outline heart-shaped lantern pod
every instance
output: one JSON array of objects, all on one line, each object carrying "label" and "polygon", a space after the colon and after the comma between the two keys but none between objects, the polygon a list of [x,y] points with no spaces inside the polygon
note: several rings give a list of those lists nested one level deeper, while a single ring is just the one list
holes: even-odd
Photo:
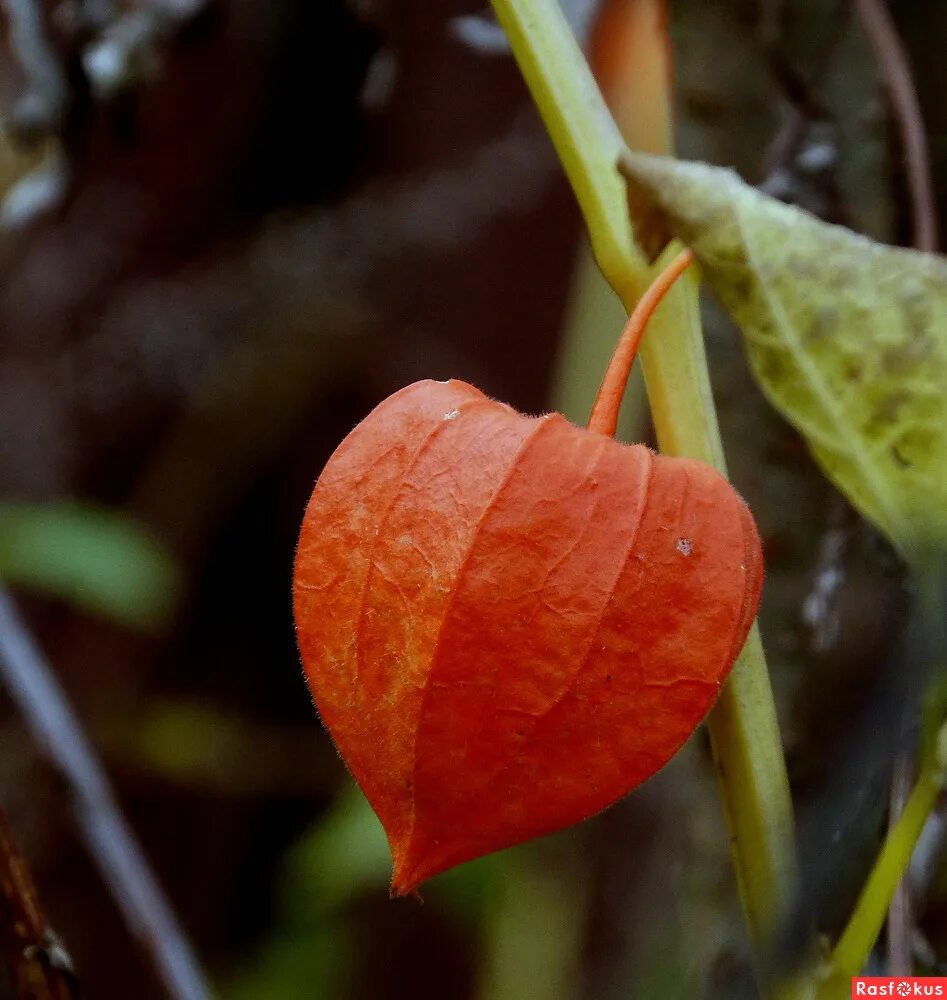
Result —
[{"label": "heart-shaped lantern pod", "polygon": [[527,418],[462,381],[420,381],[390,396],[356,427],[334,453],[318,481],[303,521],[296,562],[294,596],[298,640],[308,681],[325,725],[386,830],[394,860],[393,894],[407,893],[428,877],[464,861],[571,824],[600,811],[660,769],[684,743],[711,707],[746,637],[758,603],[763,568],[759,540],[750,512],[725,479],[707,465],[617,443],[609,436],[644,323],[665,290],[690,259],[686,252],[649,292],[627,326],[586,430],[555,414]]}]

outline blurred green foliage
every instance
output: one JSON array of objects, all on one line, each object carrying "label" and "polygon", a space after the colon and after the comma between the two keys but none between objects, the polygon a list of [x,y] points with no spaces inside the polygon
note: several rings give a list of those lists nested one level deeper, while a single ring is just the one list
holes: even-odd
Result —
[{"label": "blurred green foliage", "polygon": [[[361,792],[351,784],[338,794],[329,810],[288,854],[281,892],[281,914],[270,941],[236,973],[224,993],[239,1000],[270,996],[325,998],[363,995],[354,984],[360,968],[359,920],[354,906],[361,900],[387,893],[391,870],[390,854],[382,827]],[[561,863],[577,833],[568,830],[565,834],[497,853],[444,873],[423,887],[423,906],[434,908],[442,919],[454,923],[465,939],[472,942],[480,959],[476,994],[485,1000],[520,1000],[532,996],[555,1000],[572,996],[578,965],[578,946],[582,930],[583,898],[571,865]],[[421,899],[404,901],[405,906],[422,906]]]},{"label": "blurred green foliage", "polygon": [[179,571],[168,554],[146,529],[124,514],[84,504],[55,502],[39,505],[0,503],[0,579],[52,596],[134,628],[153,630],[165,623],[175,605],[180,589]]}]

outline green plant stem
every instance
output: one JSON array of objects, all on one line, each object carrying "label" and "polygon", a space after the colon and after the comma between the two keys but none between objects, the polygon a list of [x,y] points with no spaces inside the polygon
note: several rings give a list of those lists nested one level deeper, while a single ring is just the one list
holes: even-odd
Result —
[{"label": "green plant stem", "polygon": [[[651,280],[652,270],[633,240],[624,187],[615,167],[623,142],[556,0],[492,0],[497,16],[508,36],[517,60],[574,189],[588,228],[593,252],[605,276],[629,312]],[[755,627],[709,720],[741,897],[754,952],[760,960],[776,922],[786,912],[796,884],[792,813],[786,770],[770,684],[758,631]],[[713,404],[699,319],[696,275],[687,275],[656,313],[641,352],[651,410],[661,450],[669,454],[700,458],[724,470],[723,452]],[[808,985],[769,987],[769,997],[800,998],[810,995]]]},{"label": "green plant stem", "polygon": [[594,256],[604,275],[626,305],[637,300],[650,282],[648,262],[633,242],[631,225],[625,206],[625,185],[615,166],[624,142],[603,100],[594,79],[556,0],[492,0],[494,11],[511,44],[514,54],[577,198],[587,226]]},{"label": "green plant stem", "polygon": [[840,975],[849,978],[860,973],[872,949],[884,923],[889,905],[899,881],[906,872],[919,836],[943,786],[943,768],[935,757],[924,766],[896,824],[892,827],[859,898],[850,921],[832,953],[832,967]]},{"label": "green plant stem", "polygon": [[[743,909],[760,972],[775,928],[791,908],[797,884],[793,813],[785,762],[771,686],[758,625],[754,625],[717,703],[707,720]],[[696,457],[725,472],[724,456],[711,393],[705,353],[699,322],[696,274],[685,275],[679,283],[689,294],[669,296],[659,330],[651,329],[642,344],[641,357],[659,445],[664,453]],[[770,984],[766,990],[771,997],[806,997],[811,991],[803,984]],[[675,252],[672,246],[659,261]]]},{"label": "green plant stem", "polygon": [[[920,773],[900,815],[889,831],[848,922],[829,957],[825,980],[819,992],[819,1000],[839,1000],[848,996],[851,977],[859,975],[865,966],[883,926],[899,883],[906,875],[918,840],[944,786],[947,769],[947,722],[943,722],[945,707],[943,693],[935,680],[927,709],[938,721],[926,724],[927,733],[922,741]],[[947,645],[947,593],[943,589],[942,549],[935,543],[928,552],[915,550],[908,556],[918,593],[922,619],[934,665],[931,675],[942,680],[947,666],[944,656]]]}]

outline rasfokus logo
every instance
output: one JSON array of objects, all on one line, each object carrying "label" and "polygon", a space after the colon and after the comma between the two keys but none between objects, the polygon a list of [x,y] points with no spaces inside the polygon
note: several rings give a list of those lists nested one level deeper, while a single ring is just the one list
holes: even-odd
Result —
[{"label": "rasfokus logo", "polygon": [[865,997],[888,997],[892,998],[907,997],[947,997],[947,977],[905,977],[901,978],[885,977],[857,977],[852,980],[852,998]]}]

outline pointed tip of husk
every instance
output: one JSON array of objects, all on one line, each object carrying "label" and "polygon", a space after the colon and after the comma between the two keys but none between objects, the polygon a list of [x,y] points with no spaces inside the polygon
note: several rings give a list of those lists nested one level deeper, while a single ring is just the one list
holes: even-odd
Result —
[{"label": "pointed tip of husk", "polygon": [[424,876],[419,876],[416,867],[412,869],[396,860],[394,864],[392,878],[389,891],[389,895],[392,899],[412,896],[419,901],[423,900],[418,890],[418,886],[424,881]]}]

